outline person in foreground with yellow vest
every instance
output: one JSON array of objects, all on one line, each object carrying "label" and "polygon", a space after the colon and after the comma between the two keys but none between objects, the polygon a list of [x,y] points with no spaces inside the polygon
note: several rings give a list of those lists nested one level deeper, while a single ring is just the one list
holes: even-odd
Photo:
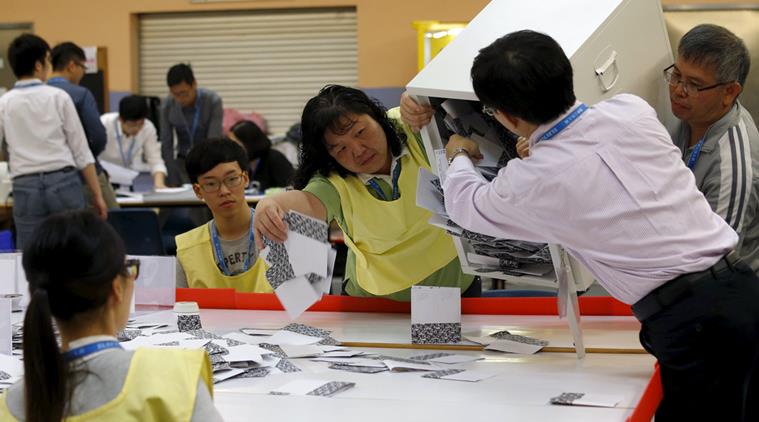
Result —
[{"label": "person in foreground with yellow vest", "polygon": [[[74,211],[49,217],[38,228],[24,251],[23,264],[29,284],[31,298],[24,320],[24,379],[9,388],[0,399],[0,421],[50,422],[58,421],[220,421],[221,417],[213,405],[211,370],[205,350],[153,349],[123,350],[114,336],[126,326],[134,285],[139,269],[139,260],[125,260],[125,248],[120,238],[110,226],[88,211]],[[53,319],[60,332],[60,350],[53,329]]]},{"label": "person in foreground with yellow vest", "polygon": [[253,211],[247,204],[244,191],[249,182],[247,154],[241,145],[231,140],[223,138],[197,143],[187,155],[185,163],[188,175],[193,185],[193,189],[198,198],[205,202],[213,214],[213,220],[188,232],[176,236],[177,252],[177,287],[206,288],[233,288],[241,292],[267,293],[273,292],[265,277],[266,264],[257,256],[253,233]]},{"label": "person in foreground with yellow vest", "polygon": [[427,223],[432,213],[416,206],[416,184],[420,168],[431,169],[420,138],[400,121],[398,109],[387,111],[359,89],[329,84],[307,103],[303,111],[301,124],[303,135],[300,154],[300,164],[295,176],[295,190],[264,199],[258,204],[254,224],[257,246],[263,247],[261,235],[278,242],[286,240],[287,228],[282,218],[290,209],[328,222],[335,221],[342,230],[349,250],[346,263],[344,291],[351,296],[379,296],[406,301],[410,300],[410,287],[414,285],[459,287],[465,295],[479,296],[479,285],[473,285],[473,276],[463,275],[452,239],[442,230]]}]

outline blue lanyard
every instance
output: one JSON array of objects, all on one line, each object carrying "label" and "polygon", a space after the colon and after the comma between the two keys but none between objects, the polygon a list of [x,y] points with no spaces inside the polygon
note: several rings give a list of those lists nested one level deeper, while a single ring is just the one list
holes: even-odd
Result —
[{"label": "blue lanyard", "polygon": [[[399,158],[393,171],[392,178],[392,200],[397,200],[400,196],[398,185],[398,181],[401,169],[401,162]],[[368,181],[369,185],[377,194],[381,199],[386,201],[388,200],[380,186],[376,180],[373,178]]]},{"label": "blue lanyard", "polygon": [[694,147],[689,158],[687,165],[690,170],[693,171],[698,158],[701,152],[701,150],[705,141],[705,137],[704,135]]},{"label": "blue lanyard", "polygon": [[133,149],[136,142],[136,137],[133,138],[128,150],[127,155],[124,154],[122,142],[121,131],[118,118],[114,122],[115,132],[120,154],[125,167],[129,168],[132,159],[133,153]]},{"label": "blue lanyard", "polygon": [[[215,254],[215,258],[219,267],[226,276],[232,276],[231,272],[224,261],[223,251],[222,250],[221,245],[215,224],[211,224],[211,236]],[[251,219],[249,233],[249,242],[248,253],[244,262],[243,272],[247,272],[250,267],[250,257],[252,253],[252,248],[254,244],[254,233],[253,228],[254,210],[251,208]]]},{"label": "blue lanyard", "polygon": [[23,89],[31,87],[43,85],[42,84],[41,82],[35,82],[26,85],[22,85],[18,86],[19,85],[14,86],[14,89]]},{"label": "blue lanyard", "polygon": [[559,122],[554,126],[544,133],[537,141],[538,142],[546,140],[550,140],[567,127],[586,111],[589,107],[585,104],[581,104],[573,110],[568,116]]},{"label": "blue lanyard", "polygon": [[112,340],[106,340],[93,343],[67,351],[62,355],[66,361],[70,361],[82,358],[101,351],[111,349],[122,348],[118,341]]},{"label": "blue lanyard", "polygon": [[191,128],[187,126],[186,121],[185,122],[185,126],[190,136],[190,143],[194,145],[195,136],[199,125],[200,109],[201,90],[198,87],[196,98],[195,107],[195,111]]}]

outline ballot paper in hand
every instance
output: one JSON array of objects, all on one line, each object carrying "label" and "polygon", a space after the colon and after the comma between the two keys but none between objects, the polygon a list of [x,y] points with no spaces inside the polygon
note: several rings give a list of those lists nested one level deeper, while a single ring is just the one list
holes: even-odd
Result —
[{"label": "ballot paper in hand", "polygon": [[126,186],[130,186],[133,184],[134,180],[139,174],[139,172],[133,170],[104,160],[100,160],[100,163],[108,175],[111,183]]},{"label": "ballot paper in hand", "polygon": [[327,290],[331,283],[332,271],[336,254],[332,252],[328,239],[328,225],[324,222],[290,210],[284,219],[289,228],[288,239],[283,243],[276,243],[264,237],[265,250],[261,254],[269,266],[266,272],[266,278],[291,319],[295,319],[319,299]]},{"label": "ballot paper in hand", "polygon": [[428,344],[457,343],[461,341],[461,312],[460,289],[452,287],[413,286],[411,293],[411,339],[413,344]]}]

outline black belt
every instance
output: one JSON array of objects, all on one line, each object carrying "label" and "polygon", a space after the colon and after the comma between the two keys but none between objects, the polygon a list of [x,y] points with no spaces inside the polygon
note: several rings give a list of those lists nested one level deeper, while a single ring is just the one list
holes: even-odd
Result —
[{"label": "black belt", "polygon": [[719,273],[726,270],[732,270],[734,266],[740,262],[740,258],[733,250],[711,267],[705,270],[692,273],[684,274],[667,282],[653,290],[637,302],[632,305],[632,311],[636,318],[641,322],[652,316],[671,305],[677,302],[691,292],[693,287],[703,281],[711,279]]},{"label": "black belt", "polygon": [[24,177],[30,177],[43,176],[52,174],[57,173],[62,173],[69,172],[77,169],[73,166],[67,166],[60,169],[51,171],[34,173],[29,173],[21,175],[14,177],[14,179],[18,179]]}]

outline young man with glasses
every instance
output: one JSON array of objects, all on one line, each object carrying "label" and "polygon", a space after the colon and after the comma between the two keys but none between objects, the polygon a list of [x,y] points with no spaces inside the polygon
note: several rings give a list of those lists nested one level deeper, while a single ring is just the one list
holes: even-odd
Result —
[{"label": "young man with glasses", "polygon": [[696,26],[683,36],[679,43],[676,63],[664,70],[664,78],[668,82],[672,111],[680,120],[671,134],[676,145],[681,149],[684,161],[694,174],[698,186],[714,211],[722,217],[741,236],[736,251],[755,272],[759,271],[759,134],[751,115],[738,100],[738,96],[742,93],[750,65],[749,53],[743,41],[723,27],[707,24]]},{"label": "young man with glasses", "polygon": [[[85,62],[86,58],[83,49],[72,42],[64,42],[57,45],[52,49],[51,56],[53,72],[47,81],[48,85],[64,90],[73,100],[78,116],[84,130],[90,150],[95,158],[95,165],[99,186],[106,204],[109,209],[119,208],[115,195],[107,175],[98,161],[97,157],[104,151],[107,142],[106,131],[100,120],[100,114],[93,94],[86,88],[79,85],[86,72]],[[93,202],[92,191],[85,186],[84,192],[87,203],[91,206]]]},{"label": "young man with glasses", "polygon": [[253,231],[253,211],[246,202],[244,191],[249,182],[247,155],[243,147],[233,141],[224,138],[197,143],[189,152],[186,161],[186,168],[196,196],[207,204],[214,218],[207,223],[188,232],[176,236],[177,252],[177,287],[206,288],[233,288],[241,292],[272,292],[271,288],[265,278],[265,263],[257,257]]}]

